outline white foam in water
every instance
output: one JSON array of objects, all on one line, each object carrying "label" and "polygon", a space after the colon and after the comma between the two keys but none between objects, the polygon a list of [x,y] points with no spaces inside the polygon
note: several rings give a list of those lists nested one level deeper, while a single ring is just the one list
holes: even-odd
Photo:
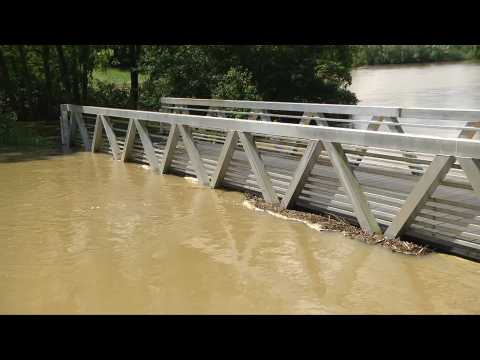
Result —
[{"label": "white foam in water", "polygon": [[145,164],[144,164],[140,166],[144,169],[150,169],[150,166]]},{"label": "white foam in water", "polygon": [[185,176],[187,177],[184,177],[185,180],[191,183],[195,183],[195,184],[199,183],[199,180],[197,178],[193,177]]},{"label": "white foam in water", "polygon": [[282,219],[304,223],[306,225],[310,228],[317,231],[325,231],[325,229],[319,224],[317,224],[304,220],[293,218],[288,217],[274,212],[269,210],[265,210],[257,208],[253,203],[247,200],[244,200],[242,204],[244,206],[248,209],[253,210],[264,212],[268,213],[268,214]]}]

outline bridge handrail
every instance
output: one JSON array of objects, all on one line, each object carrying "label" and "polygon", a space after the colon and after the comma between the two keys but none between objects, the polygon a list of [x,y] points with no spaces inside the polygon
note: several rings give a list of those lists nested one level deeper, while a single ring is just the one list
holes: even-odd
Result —
[{"label": "bridge handrail", "polygon": [[335,104],[306,103],[284,102],[234,100],[184,98],[162,97],[161,104],[174,105],[203,106],[214,107],[237,108],[262,109],[267,109],[279,111],[293,111],[313,113],[356,115],[360,116],[364,115],[377,116],[443,120],[474,121],[480,121],[480,109],[462,109],[440,108],[413,108],[378,106],[345,105]]},{"label": "bridge handrail", "polygon": [[321,104],[309,103],[282,102],[260,101],[231,100],[211,99],[177,98],[161,97],[161,104],[202,106],[217,107],[238,108],[261,109],[266,109],[278,111],[292,111],[317,113],[320,112],[334,114],[369,115],[395,117],[399,115],[399,108],[391,107],[382,107],[347,105]]},{"label": "bridge handrail", "polygon": [[381,132],[356,129],[336,128],[325,126],[311,126],[307,125],[265,122],[261,122],[250,120],[240,120],[228,118],[182,114],[160,113],[160,112],[97,107],[68,104],[61,104],[61,110],[94,115],[99,115],[146,121],[193,126],[197,128],[214,129],[224,131],[233,131],[248,132],[262,135],[326,141],[336,143],[373,147],[438,155],[472,158],[480,159],[480,140],[458,138],[448,138],[433,136]]}]

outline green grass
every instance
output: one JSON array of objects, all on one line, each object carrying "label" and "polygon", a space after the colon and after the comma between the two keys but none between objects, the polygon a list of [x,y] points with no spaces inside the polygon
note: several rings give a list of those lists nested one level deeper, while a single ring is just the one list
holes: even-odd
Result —
[{"label": "green grass", "polygon": [[[130,85],[130,72],[126,70],[122,70],[114,68],[109,68],[105,70],[99,69],[95,69],[93,72],[93,79],[100,80],[98,81],[113,83],[117,85]],[[143,74],[139,74],[139,80],[140,84],[144,82],[147,78],[147,76]]]}]

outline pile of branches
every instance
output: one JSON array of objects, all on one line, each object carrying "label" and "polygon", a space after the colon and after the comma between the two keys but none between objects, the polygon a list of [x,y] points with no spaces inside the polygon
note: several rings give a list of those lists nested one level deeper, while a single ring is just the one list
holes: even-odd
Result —
[{"label": "pile of branches", "polygon": [[345,235],[363,242],[370,245],[379,245],[395,252],[410,255],[420,256],[429,254],[433,252],[432,248],[407,241],[403,241],[399,238],[392,240],[386,239],[380,234],[369,234],[365,232],[360,228],[335,215],[323,215],[300,211],[280,208],[279,206],[267,203],[263,199],[252,193],[245,193],[246,200],[258,209],[269,211],[279,214],[288,218],[301,220],[314,224],[319,224],[323,230],[343,232]]}]

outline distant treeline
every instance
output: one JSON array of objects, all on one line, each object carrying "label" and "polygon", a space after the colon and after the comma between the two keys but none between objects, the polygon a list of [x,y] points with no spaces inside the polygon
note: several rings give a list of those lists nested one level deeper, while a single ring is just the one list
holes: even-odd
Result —
[{"label": "distant treeline", "polygon": [[454,61],[471,60],[480,59],[480,45],[361,45],[359,46],[354,46],[354,66],[370,65],[391,64],[426,63],[433,62]]}]

